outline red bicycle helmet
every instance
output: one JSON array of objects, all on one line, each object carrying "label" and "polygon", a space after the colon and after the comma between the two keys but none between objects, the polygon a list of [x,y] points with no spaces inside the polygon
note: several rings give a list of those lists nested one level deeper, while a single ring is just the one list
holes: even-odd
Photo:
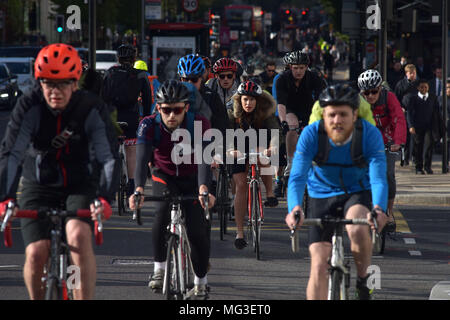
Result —
[{"label": "red bicycle helmet", "polygon": [[247,82],[242,82],[239,86],[237,92],[239,95],[243,95],[256,97],[261,95],[262,93],[262,89],[259,85],[252,81],[245,81]]},{"label": "red bicycle helmet", "polygon": [[35,63],[35,78],[37,79],[41,78],[52,79],[74,79],[79,80],[82,74],[82,65],[81,60],[76,49],[72,46],[60,43],[52,44],[42,48],[37,57]]},{"label": "red bicycle helmet", "polygon": [[235,61],[230,58],[222,58],[215,62],[215,63],[213,67],[213,71],[214,73],[218,73],[227,71],[236,72],[237,70],[237,65]]}]

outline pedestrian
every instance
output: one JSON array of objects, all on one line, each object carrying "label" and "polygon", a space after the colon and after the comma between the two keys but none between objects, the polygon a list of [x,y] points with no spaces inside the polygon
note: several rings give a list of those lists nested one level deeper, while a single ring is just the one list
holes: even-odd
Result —
[{"label": "pedestrian", "polygon": [[417,89],[418,93],[412,96],[408,99],[407,110],[408,108],[407,116],[408,126],[414,142],[415,166],[416,174],[434,174],[431,167],[432,161],[432,154],[434,142],[442,137],[442,122],[439,115],[439,104],[436,95],[429,91],[429,85],[427,79],[420,79]]},{"label": "pedestrian", "polygon": [[[405,78],[404,78],[398,82],[395,88],[395,93],[402,106],[403,110],[405,113],[405,117],[407,117],[407,108],[406,108],[408,96],[417,94],[418,81],[416,68],[413,64],[409,64],[404,67],[405,73]],[[405,145],[405,159],[404,163],[406,166],[409,165],[409,161],[411,153],[412,146],[410,132],[408,127],[406,144]]]}]

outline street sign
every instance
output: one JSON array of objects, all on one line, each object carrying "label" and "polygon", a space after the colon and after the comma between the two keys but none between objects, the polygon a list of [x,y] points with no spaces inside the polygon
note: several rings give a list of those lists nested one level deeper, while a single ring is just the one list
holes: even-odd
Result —
[{"label": "street sign", "polygon": [[183,10],[189,13],[192,13],[198,10],[198,0],[182,0]]}]

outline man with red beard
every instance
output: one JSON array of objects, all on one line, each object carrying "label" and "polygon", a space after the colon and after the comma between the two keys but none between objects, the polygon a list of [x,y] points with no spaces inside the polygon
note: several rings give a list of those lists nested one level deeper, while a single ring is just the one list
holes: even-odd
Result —
[{"label": "man with red beard", "polygon": [[[304,129],[299,139],[294,157],[288,188],[288,214],[285,220],[287,225],[292,229],[296,227],[296,219],[299,219],[298,227],[302,225],[304,218],[302,207],[305,185],[307,184],[309,197],[308,218],[321,218],[325,216],[336,216],[339,207],[343,208],[342,212],[346,219],[363,218],[369,219],[374,227],[370,211],[373,207],[377,213],[378,231],[382,230],[387,220],[386,212],[388,190],[386,176],[386,162],[383,139],[379,130],[368,122],[358,118],[359,95],[357,91],[345,85],[337,85],[326,88],[319,96],[319,101],[323,111],[323,120],[315,122]],[[331,238],[333,233],[328,228],[312,227],[309,230],[311,269],[307,290],[307,299],[327,299],[329,261],[331,254]],[[351,243],[351,249],[355,261],[358,277],[356,287],[357,297],[361,300],[370,299],[372,291],[367,287],[368,274],[367,269],[371,264],[372,245],[369,229],[366,225],[348,225],[346,229]]]}]

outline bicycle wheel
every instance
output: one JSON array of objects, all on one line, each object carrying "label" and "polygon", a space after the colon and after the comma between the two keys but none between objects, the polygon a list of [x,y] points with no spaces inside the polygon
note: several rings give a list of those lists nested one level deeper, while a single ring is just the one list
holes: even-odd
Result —
[{"label": "bicycle wheel", "polygon": [[181,268],[183,273],[183,277],[184,285],[180,286],[183,290],[183,287],[185,292],[182,293],[187,293],[188,291],[194,287],[194,273],[191,258],[190,251],[190,247],[187,238],[183,238],[181,249],[182,263]]},{"label": "bicycle wheel", "polygon": [[143,224],[142,222],[141,213],[141,209],[136,209],[133,214],[133,220],[136,220],[138,225],[142,225]]},{"label": "bicycle wheel", "polygon": [[254,245],[254,249],[256,256],[257,260],[260,260],[260,231],[261,233],[260,226],[261,221],[260,218],[261,214],[260,209],[261,209],[260,204],[261,201],[257,184],[253,182],[252,191],[253,195],[252,196],[252,211],[251,220],[253,241]]},{"label": "bicycle wheel", "polygon": [[386,231],[384,228],[380,234],[379,239],[380,244],[379,245],[379,249],[378,253],[380,254],[384,254],[386,238]]},{"label": "bicycle wheel", "polygon": [[119,216],[120,216],[126,213],[127,188],[127,178],[125,170],[126,170],[126,163],[125,163],[123,154],[120,154],[120,176],[119,187],[117,196],[118,206],[118,212]]},{"label": "bicycle wheel", "polygon": [[220,228],[219,227],[220,235],[220,240],[224,240],[224,236],[227,232],[227,207],[228,189],[226,185],[226,178],[221,172],[218,177],[217,186],[217,190],[216,194],[218,198],[217,205],[218,216]]},{"label": "bicycle wheel", "polygon": [[62,293],[58,284],[58,279],[55,277],[50,277],[47,281],[45,296],[45,300],[62,300]]},{"label": "bicycle wheel", "polygon": [[182,298],[180,278],[180,262],[178,259],[178,253],[179,245],[177,237],[171,236],[168,242],[168,247],[166,265],[166,269],[164,279],[164,295],[167,300],[181,300]]},{"label": "bicycle wheel", "polygon": [[347,296],[346,291],[343,274],[339,269],[332,269],[330,273],[329,284],[328,300],[345,300]]},{"label": "bicycle wheel", "polygon": [[307,218],[308,205],[309,199],[307,188],[306,186],[305,189],[303,200],[303,204],[302,208],[305,218]]}]

